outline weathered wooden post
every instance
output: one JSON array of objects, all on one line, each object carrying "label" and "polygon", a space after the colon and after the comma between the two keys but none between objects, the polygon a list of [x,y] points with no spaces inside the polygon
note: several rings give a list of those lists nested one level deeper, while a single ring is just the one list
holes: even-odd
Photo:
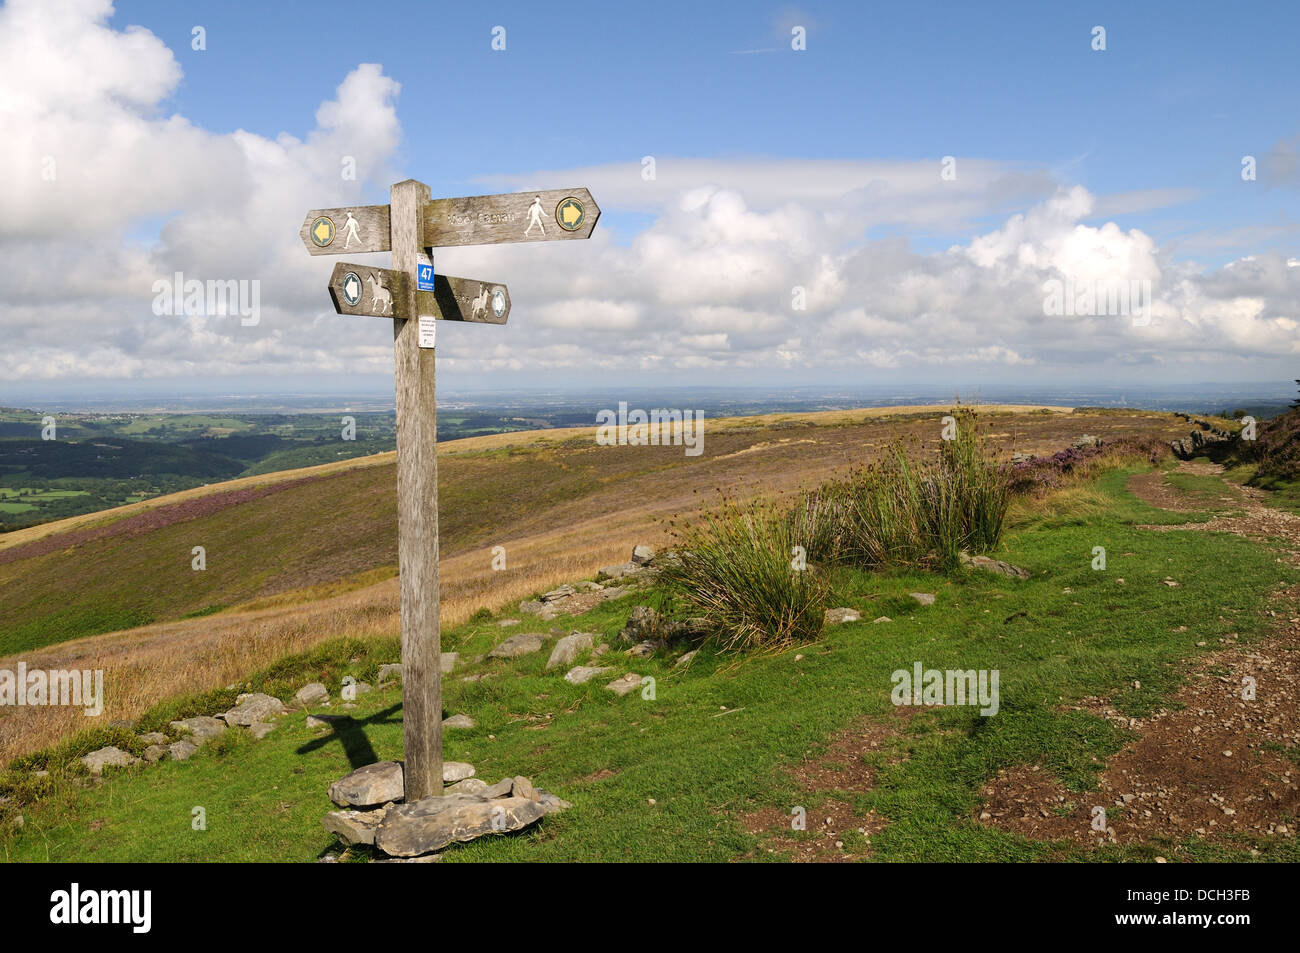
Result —
[{"label": "weathered wooden post", "polygon": [[512,304],[505,285],[435,275],[430,251],[437,246],[589,238],[601,212],[586,189],[430,200],[428,186],[411,179],[391,186],[390,205],[314,210],[308,214],[299,234],[311,255],[392,250],[392,270],[339,262],[331,275],[329,291],[338,313],[389,316],[393,319],[397,440],[398,542],[401,602],[405,797],[407,802],[442,793],[441,684],[439,603],[435,367],[436,320],[505,324]]}]

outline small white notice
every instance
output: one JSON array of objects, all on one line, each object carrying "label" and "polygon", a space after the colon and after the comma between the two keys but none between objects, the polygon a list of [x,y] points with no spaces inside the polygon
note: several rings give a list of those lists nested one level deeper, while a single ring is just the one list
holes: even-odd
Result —
[{"label": "small white notice", "polygon": [[435,348],[436,321],[436,317],[423,315],[418,317],[418,346],[421,348]]}]

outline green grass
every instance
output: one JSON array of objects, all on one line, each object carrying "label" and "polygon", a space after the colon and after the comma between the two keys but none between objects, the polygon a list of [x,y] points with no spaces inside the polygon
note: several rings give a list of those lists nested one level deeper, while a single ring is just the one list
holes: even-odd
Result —
[{"label": "green grass", "polygon": [[[688,670],[671,670],[671,657],[610,663],[656,679],[655,699],[613,697],[597,682],[572,687],[544,669],[546,651],[513,662],[469,660],[523,626],[503,630],[486,618],[444,633],[444,649],[459,650],[467,664],[444,682],[444,708],[473,715],[478,727],[445,735],[445,757],[472,762],[487,781],[519,773],[574,803],[521,836],[485,839],[447,851],[446,861],[709,860],[779,859],[767,834],[749,835],[738,816],[761,809],[815,808],[827,798],[848,796],[859,811],[874,810],[888,823],[871,841],[874,860],[1076,860],[1094,856],[1066,843],[1041,843],[974,823],[982,785],[1001,768],[1040,764],[1073,791],[1088,791],[1126,734],[1103,719],[1065,707],[1088,695],[1106,696],[1123,712],[1138,717],[1163,706],[1180,685],[1187,660],[1232,631],[1248,644],[1266,630],[1262,608],[1270,592],[1297,577],[1259,545],[1225,533],[1151,533],[1135,525],[1189,518],[1149,508],[1125,492],[1126,472],[1112,472],[1088,489],[1111,503],[1103,511],[1088,505],[1078,520],[1059,508],[1042,520],[1020,519],[995,554],[1035,573],[1023,582],[986,574],[944,576],[914,571],[870,575],[848,567],[833,574],[833,604],[860,607],[864,622],[830,627],[818,643],[739,662],[702,650]],[[56,771],[40,804],[24,807],[25,826],[0,838],[0,857],[11,860],[309,861],[338,846],[319,824],[329,805],[325,789],[357,761],[401,757],[400,689],[362,695],[348,730],[314,734],[295,713],[262,742],[238,735],[186,762],[118,773],[89,789],[69,783]],[[969,708],[929,709],[903,720],[890,703],[891,672],[920,660],[926,667],[995,668],[1001,672],[1001,712],[985,719]],[[829,739],[864,717],[898,726],[898,741],[877,756],[877,781],[868,792],[806,791],[784,769],[824,750]],[[371,675],[380,662],[396,660],[395,641],[331,643],[248,681],[286,696],[305,681],[323,679],[335,693],[342,674]],[[556,625],[614,636],[634,602],[625,599]],[[1193,839],[1183,845],[1189,856],[1206,860],[1248,860],[1250,844],[1212,845]],[[1300,860],[1295,840],[1270,845],[1259,841],[1262,860]],[[185,701],[145,719],[157,723],[198,704],[217,711],[225,697]],[[1101,860],[1150,860],[1150,847],[1107,848]],[[1091,569],[1094,546],[1107,547],[1108,570]],[[906,596],[911,591],[934,592],[937,603],[924,608]],[[208,830],[191,830],[191,810],[206,809]],[[492,674],[476,683],[459,680],[466,671]],[[869,620],[884,613],[895,621],[873,626]]]}]

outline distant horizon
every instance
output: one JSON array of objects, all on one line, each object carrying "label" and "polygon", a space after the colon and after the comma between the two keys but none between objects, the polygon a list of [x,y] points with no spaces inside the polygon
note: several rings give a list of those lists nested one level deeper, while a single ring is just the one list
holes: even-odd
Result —
[{"label": "distant horizon", "polygon": [[[446,409],[568,408],[616,406],[619,400],[649,405],[670,398],[674,406],[702,408],[758,407],[778,411],[943,403],[996,404],[1014,403],[1068,406],[1128,407],[1154,410],[1222,408],[1226,405],[1280,406],[1289,403],[1297,393],[1294,381],[1206,381],[1181,383],[1073,384],[1002,383],[930,384],[923,383],[746,385],[722,384],[707,386],[637,384],[500,388],[447,387],[440,390],[439,406]],[[389,389],[299,389],[240,391],[228,388],[159,389],[103,394],[65,382],[53,382],[41,393],[0,383],[0,407],[73,413],[317,413],[340,409],[377,413],[392,411],[395,398]]]}]

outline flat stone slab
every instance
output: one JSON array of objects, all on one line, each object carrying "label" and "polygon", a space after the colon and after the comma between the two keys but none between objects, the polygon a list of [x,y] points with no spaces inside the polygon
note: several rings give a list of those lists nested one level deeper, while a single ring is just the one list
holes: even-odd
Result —
[{"label": "flat stone slab", "polygon": [[922,605],[928,606],[934,604],[936,600],[936,594],[917,592],[913,592],[908,595]]},{"label": "flat stone slab", "polygon": [[343,810],[327,813],[322,819],[322,824],[327,831],[337,835],[345,844],[352,845],[362,844],[373,845],[375,840],[375,833],[388,811],[388,806],[373,811]]},{"label": "flat stone slab", "polygon": [[92,776],[101,776],[105,767],[125,767],[139,763],[140,759],[114,746],[108,746],[86,754],[80,759]]},{"label": "flat stone slab", "polygon": [[481,794],[490,787],[487,783],[476,777],[470,777],[444,787],[444,794],[450,795],[459,794],[471,794],[476,795]]},{"label": "flat stone slab", "polygon": [[248,726],[255,723],[265,722],[284,713],[286,709],[280,699],[261,693],[252,693],[240,696],[235,707],[220,716],[229,725]]},{"label": "flat stone slab", "polygon": [[341,807],[372,807],[402,799],[404,795],[403,769],[399,762],[385,761],[363,766],[330,785],[328,795],[331,801]]},{"label": "flat stone slab", "polygon": [[274,723],[262,722],[250,725],[248,729],[250,735],[259,740],[263,739],[275,729]]},{"label": "flat stone slab", "polygon": [[191,735],[196,742],[200,744],[210,739],[222,735],[227,729],[227,724],[219,719],[209,716],[194,716],[182,720],[170,722],[170,727],[179,733]]},{"label": "flat stone slab", "polygon": [[674,669],[689,665],[699,650],[693,650],[683,654],[682,656],[677,659],[673,666]]},{"label": "flat stone slab", "polygon": [[448,674],[452,672],[458,661],[459,653],[451,652],[443,652],[440,657],[440,670],[442,674]]},{"label": "flat stone slab", "polygon": [[540,600],[544,603],[551,603],[568,599],[576,594],[576,589],[571,585],[565,584],[542,595]]},{"label": "flat stone slab", "polygon": [[443,766],[443,780],[445,784],[455,783],[474,776],[475,768],[467,763],[452,761],[446,761]]},{"label": "flat stone slab", "polygon": [[613,671],[613,667],[583,666],[578,666],[566,673],[564,677],[565,681],[575,685],[583,684],[600,675]]},{"label": "flat stone slab", "polygon": [[825,610],[825,620],[826,624],[840,624],[859,621],[861,619],[861,615],[859,611],[848,607],[842,607]]},{"label": "flat stone slab", "polygon": [[510,637],[490,651],[488,655],[492,658],[516,658],[539,651],[544,646],[545,636],[539,633],[521,633]]},{"label": "flat stone slab", "polygon": [[613,692],[621,697],[640,687],[642,677],[635,673],[628,673],[625,675],[609,683],[605,686],[606,690]]},{"label": "flat stone slab", "polygon": [[547,670],[562,666],[570,666],[582,652],[591,650],[594,643],[594,636],[590,633],[574,632],[559,639],[554,648],[546,664]]},{"label": "flat stone slab", "polygon": [[436,852],[455,842],[467,841],[489,834],[504,834],[523,829],[543,817],[548,812],[539,801],[524,797],[489,799],[474,794],[424,798],[411,804],[396,805],[389,811],[376,831],[375,846],[389,855],[399,857],[414,857]]},{"label": "flat stone slab", "polygon": [[295,703],[303,708],[321,704],[329,700],[329,692],[323,683],[316,682],[305,685],[296,692],[294,698]]},{"label": "flat stone slab", "polygon": [[444,719],[441,725],[445,728],[468,729],[475,727],[475,721],[469,716],[465,714],[456,714]]},{"label": "flat stone slab", "polygon": [[389,663],[380,666],[377,676],[377,683],[379,687],[383,687],[388,681],[395,679],[399,681],[403,679],[403,666],[399,663]]}]

